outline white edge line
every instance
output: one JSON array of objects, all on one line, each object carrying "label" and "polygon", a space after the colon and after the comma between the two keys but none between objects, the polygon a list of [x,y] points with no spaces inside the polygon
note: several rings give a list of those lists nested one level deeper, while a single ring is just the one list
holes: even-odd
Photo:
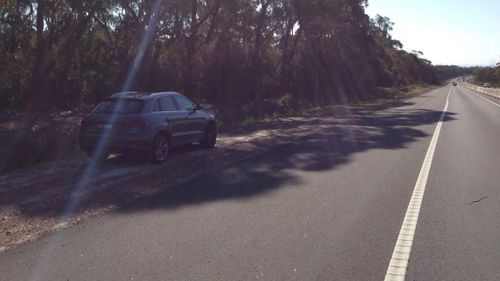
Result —
[{"label": "white edge line", "polygon": [[467,89],[469,90],[473,93],[472,94],[479,98],[485,100],[483,101],[487,101],[487,102],[492,104],[498,107],[500,107],[500,105],[490,100],[486,99],[486,98],[481,96],[478,94],[474,93],[474,90]]},{"label": "white edge line", "polygon": [[421,206],[427,182],[435,151],[444,119],[446,115],[452,88],[450,87],[444,108],[434,132],[426,154],[417,180],[407,209],[402,224],[391,258],[385,277],[384,281],[404,281],[412,246]]}]

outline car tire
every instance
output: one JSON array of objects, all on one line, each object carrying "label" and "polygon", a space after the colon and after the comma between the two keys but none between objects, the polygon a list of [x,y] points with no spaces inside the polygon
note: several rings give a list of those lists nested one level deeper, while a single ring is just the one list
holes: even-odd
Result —
[{"label": "car tire", "polygon": [[152,162],[157,164],[165,162],[167,160],[170,148],[170,145],[169,140],[166,134],[162,133],[160,133],[154,138],[151,149],[151,158]]},{"label": "car tire", "polygon": [[204,138],[200,143],[201,146],[205,148],[211,148],[215,146],[216,145],[217,137],[217,128],[215,124],[214,123],[210,123],[205,133]]}]

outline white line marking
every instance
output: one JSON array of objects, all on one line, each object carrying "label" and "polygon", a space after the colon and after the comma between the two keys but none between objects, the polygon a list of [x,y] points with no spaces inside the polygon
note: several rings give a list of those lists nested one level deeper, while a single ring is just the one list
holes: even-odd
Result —
[{"label": "white line marking", "polygon": [[479,98],[484,100],[485,101],[486,101],[498,107],[500,107],[500,105],[494,102],[492,102],[492,101],[485,98],[471,91],[473,95],[474,95]]},{"label": "white line marking", "polygon": [[409,203],[392,255],[384,281],[404,281],[407,267],[419,214],[426,186],[436,147],[439,137],[444,118],[445,118],[447,111],[452,88],[450,87],[444,108],[434,132],[424,160]]}]

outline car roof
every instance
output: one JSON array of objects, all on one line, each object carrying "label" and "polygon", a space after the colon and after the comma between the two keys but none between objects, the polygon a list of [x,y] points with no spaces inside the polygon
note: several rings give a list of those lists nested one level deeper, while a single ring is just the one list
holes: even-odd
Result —
[{"label": "car roof", "polygon": [[154,98],[152,97],[171,95],[178,95],[179,93],[171,91],[163,92],[152,92],[132,91],[125,91],[123,92],[119,92],[112,95],[111,98],[126,98],[143,99]]}]

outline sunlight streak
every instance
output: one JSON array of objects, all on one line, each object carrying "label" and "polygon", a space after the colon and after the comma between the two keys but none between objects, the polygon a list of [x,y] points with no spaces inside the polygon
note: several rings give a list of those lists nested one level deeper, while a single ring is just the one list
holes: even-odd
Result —
[{"label": "sunlight streak", "polygon": [[[73,189],[62,213],[60,219],[63,223],[69,220],[77,209],[80,203],[86,194],[83,190],[87,187],[90,180],[95,175],[98,170],[101,158],[107,153],[106,149],[112,133],[112,129],[118,118],[120,109],[124,105],[120,98],[110,117],[106,127],[101,135],[92,155],[81,176]],[[138,49],[121,91],[127,91],[131,88],[142,63],[146,52],[156,31],[157,23],[158,23],[161,5],[162,0],[156,0],[150,12],[150,16],[144,33],[141,39]],[[50,266],[51,259],[50,258],[53,254],[57,241],[61,239],[62,233],[54,236],[41,253],[42,261],[35,266],[30,280],[40,280],[46,274],[47,270]]]}]

